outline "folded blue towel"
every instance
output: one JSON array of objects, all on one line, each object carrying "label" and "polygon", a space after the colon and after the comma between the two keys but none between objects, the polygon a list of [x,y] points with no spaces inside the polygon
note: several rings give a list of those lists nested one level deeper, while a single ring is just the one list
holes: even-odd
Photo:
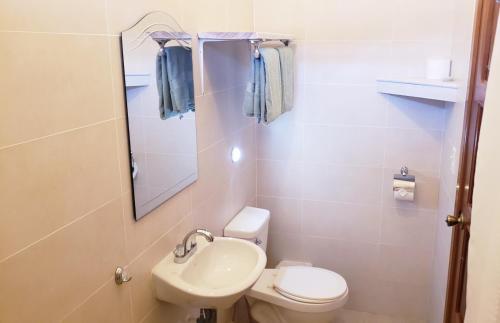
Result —
[{"label": "folded blue towel", "polygon": [[160,119],[166,119],[174,115],[174,111],[170,94],[170,89],[167,70],[167,57],[164,51],[160,50],[156,58],[156,72],[157,84],[159,99],[159,103]]},{"label": "folded blue towel", "polygon": [[265,75],[264,64],[263,60],[259,57],[253,57],[251,64],[251,70],[249,78],[246,89],[243,106],[244,114],[249,117],[256,117],[259,123],[262,120],[265,114]]},{"label": "folded blue towel", "polygon": [[284,47],[277,48],[279,55],[281,71],[282,89],[283,100],[282,112],[284,113],[292,110],[293,106],[294,94],[294,53],[292,48],[286,46]]},{"label": "folded blue towel", "polygon": [[243,104],[243,111],[245,116],[252,117],[256,117],[256,112],[254,108],[255,93],[256,79],[256,74],[257,66],[259,63],[259,58],[253,58],[251,62],[251,69],[246,88]]},{"label": "folded blue towel", "polygon": [[194,95],[193,68],[191,50],[178,46],[173,46],[165,48],[158,53],[156,62],[157,82],[159,97],[160,118],[164,119],[195,110]]},{"label": "folded blue towel", "polygon": [[282,114],[283,99],[282,78],[281,73],[280,58],[278,52],[275,48],[260,48],[260,55],[263,59],[265,67],[265,106],[264,121],[266,124],[273,121]]},{"label": "folded blue towel", "polygon": [[290,47],[272,48],[260,48],[260,57],[256,58],[252,58],[251,70],[243,104],[243,111],[246,116],[257,118],[258,122],[269,123],[273,121],[283,113],[290,111],[293,107],[294,85],[294,76],[293,51]]}]

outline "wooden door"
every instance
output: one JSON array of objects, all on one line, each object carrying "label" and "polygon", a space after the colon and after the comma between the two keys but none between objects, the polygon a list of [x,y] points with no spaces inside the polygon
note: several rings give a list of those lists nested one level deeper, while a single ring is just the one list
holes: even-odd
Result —
[{"label": "wooden door", "polygon": [[449,226],[454,226],[453,230],[445,314],[444,323],[460,323],[464,322],[466,306],[467,266],[468,245],[470,234],[471,217],[476,159],[479,138],[490,65],[500,5],[494,0],[478,0],[473,45],[473,52],[471,70],[471,74],[464,126],[464,130],[455,208],[454,215],[449,215],[446,221]]}]

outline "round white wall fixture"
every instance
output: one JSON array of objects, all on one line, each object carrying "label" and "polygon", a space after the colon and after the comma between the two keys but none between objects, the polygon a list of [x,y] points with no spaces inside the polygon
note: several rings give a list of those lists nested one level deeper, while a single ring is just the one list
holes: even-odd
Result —
[{"label": "round white wall fixture", "polygon": [[233,147],[231,151],[231,158],[233,162],[238,162],[241,158],[241,154],[242,156],[241,150],[237,147]]}]

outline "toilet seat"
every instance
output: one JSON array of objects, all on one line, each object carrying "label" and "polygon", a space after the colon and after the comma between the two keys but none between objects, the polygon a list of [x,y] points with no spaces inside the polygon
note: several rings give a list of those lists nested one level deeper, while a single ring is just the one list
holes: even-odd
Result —
[{"label": "toilet seat", "polygon": [[[275,287],[275,283],[279,274],[279,269],[265,269],[261,276],[247,293],[248,297],[266,302],[292,310],[307,313],[318,313],[331,311],[340,308],[347,302],[348,296],[348,289],[346,283],[344,292],[335,298],[328,298],[320,300],[309,297],[301,297],[296,294],[287,293],[286,291],[282,290],[278,291]],[[322,269],[330,273],[337,275],[345,282],[345,280],[339,275],[333,272]],[[316,272],[316,270],[321,268],[310,267],[306,268],[315,268],[312,272]],[[311,281],[310,275],[308,279],[306,276],[306,281]]]},{"label": "toilet seat", "polygon": [[334,301],[345,294],[347,290],[347,284],[344,278],[335,272],[321,268],[305,266],[294,266],[290,267],[282,267],[278,269],[277,275],[274,281],[274,289],[280,294],[288,298],[301,302],[315,304],[320,304],[329,303]]}]

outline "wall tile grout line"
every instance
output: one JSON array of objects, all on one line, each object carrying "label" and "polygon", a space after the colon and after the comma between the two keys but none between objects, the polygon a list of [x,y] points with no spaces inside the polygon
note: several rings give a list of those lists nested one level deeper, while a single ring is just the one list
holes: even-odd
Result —
[{"label": "wall tile grout line", "polygon": [[113,118],[110,118],[78,127],[64,130],[56,132],[50,134],[35,138],[8,145],[7,145],[0,147],[0,152],[17,147],[23,145],[35,142],[65,134],[85,129],[91,128],[97,126],[117,120],[114,116]]},{"label": "wall tile grout line", "polygon": [[105,287],[110,283],[114,283],[114,277],[112,277],[107,279],[102,285],[97,288],[86,297],[82,302],[77,305],[65,315],[63,317],[60,321],[62,322],[68,318],[69,316],[75,312],[84,305],[93,297],[99,293]]},{"label": "wall tile grout line", "polygon": [[[114,73],[113,74],[111,51],[111,41],[108,37],[108,48],[109,66],[109,70],[111,77],[112,88],[113,94],[113,99],[114,111],[116,120],[115,120],[114,124],[116,143],[116,161],[118,166],[119,174],[121,197],[121,207],[122,213],[121,220],[123,235],[123,241],[125,249],[126,258],[129,259],[129,251],[127,247],[126,249],[128,238],[125,225],[126,221],[125,216],[125,202],[123,198],[124,197],[125,187],[126,187],[124,181],[129,179],[123,179],[123,172],[122,168],[125,166],[121,164],[120,151],[120,138],[118,126],[118,121],[128,122],[124,119],[127,117],[120,118],[118,114],[118,108],[116,100],[117,86],[113,77]],[[133,307],[132,288],[127,286],[127,294],[129,301],[129,308],[130,318],[132,321],[133,315]],[[105,1],[106,15],[106,23],[109,32],[108,2],[108,0]],[[127,196],[131,196],[131,194],[127,194]]]},{"label": "wall tile grout line", "polygon": [[158,309],[161,305],[157,305],[155,306],[145,314],[143,318],[140,319],[139,323],[141,323],[145,322],[146,318],[147,320],[148,318],[154,311]]},{"label": "wall tile grout line", "polygon": [[37,240],[31,243],[2,259],[0,259],[0,265],[5,262],[14,257],[24,252],[39,243],[49,238],[57,233],[74,224],[84,219],[88,216],[92,214],[106,206],[116,201],[121,199],[121,196],[119,196],[110,200],[91,210],[80,216],[65,224],[54,230],[48,234]]},{"label": "wall tile grout line", "polygon": [[[381,165],[367,165],[351,163],[338,163],[327,161],[314,161],[294,159],[276,159],[260,158],[256,161],[271,162],[298,163],[308,164],[315,165],[332,166],[346,168],[373,169],[382,170],[399,171],[399,167],[393,167]],[[410,171],[426,173],[430,174],[435,175],[439,178],[439,173],[432,169],[418,168],[411,168]]]},{"label": "wall tile grout line", "polygon": [[93,37],[103,37],[116,36],[120,36],[118,35],[107,34],[97,33],[81,33],[61,32],[41,31],[19,30],[0,30],[0,33],[9,33],[30,34],[39,34],[50,35],[71,36],[75,36],[80,37],[78,36]]},{"label": "wall tile grout line", "polygon": [[[360,206],[369,207],[367,206],[379,207],[383,206],[383,202],[377,203],[351,202],[338,200],[314,199],[304,198],[303,201],[306,202],[319,202],[335,204],[350,206]],[[384,206],[385,208],[402,210],[411,211],[435,212],[439,209],[437,208],[430,208],[414,207],[392,206]],[[302,199],[298,197],[282,196],[272,195],[258,194],[257,197],[260,198],[264,198],[282,200],[296,201],[300,201]]]},{"label": "wall tile grout line", "polygon": [[186,215],[185,215],[173,225],[172,226],[169,230],[165,232],[159,237],[155,240],[147,245],[143,250],[132,259],[128,262],[127,266],[133,265],[135,263],[146,253],[153,247],[161,240],[174,230],[180,224],[186,219]]}]

